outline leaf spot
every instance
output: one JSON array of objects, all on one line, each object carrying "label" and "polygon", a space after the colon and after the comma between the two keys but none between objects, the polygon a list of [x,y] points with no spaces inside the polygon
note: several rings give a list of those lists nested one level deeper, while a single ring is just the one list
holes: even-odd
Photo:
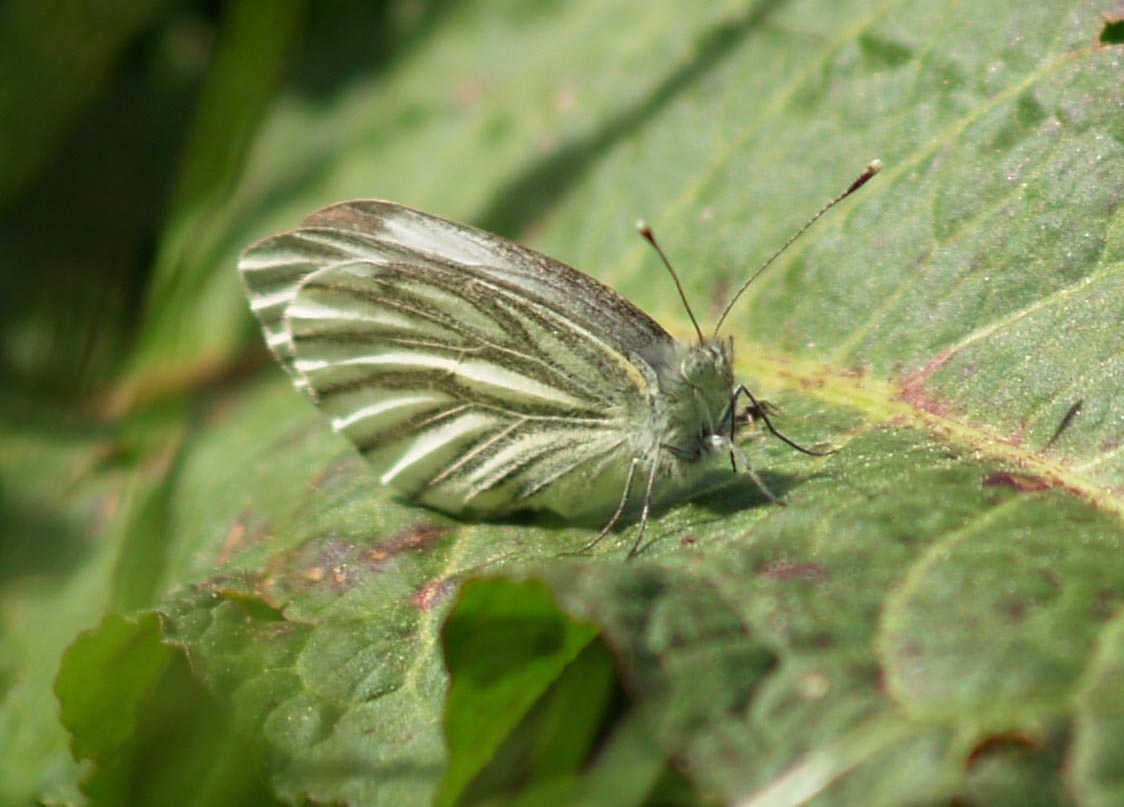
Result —
[{"label": "leaf spot", "polygon": [[452,587],[452,581],[448,578],[440,578],[429,582],[417,591],[410,600],[421,612],[429,611],[434,605],[448,594]]},{"label": "leaf spot", "polygon": [[368,560],[380,566],[392,558],[402,553],[424,549],[430,544],[449,533],[448,529],[429,522],[419,522],[399,532],[372,548],[367,555]]},{"label": "leaf spot", "polygon": [[1050,489],[1051,485],[1047,480],[1026,473],[1007,471],[992,471],[987,474],[982,483],[984,487],[1006,487],[1022,492],[1037,492]]},{"label": "leaf spot", "polygon": [[901,381],[901,390],[896,397],[901,400],[923,411],[940,416],[948,415],[949,407],[944,402],[930,396],[926,388],[927,383],[934,374],[951,360],[953,352],[943,352],[928,362],[919,370],[911,375],[904,377]]},{"label": "leaf spot", "polygon": [[812,582],[820,582],[825,580],[830,576],[827,567],[814,563],[805,563],[791,564],[775,563],[767,566],[761,571],[763,575],[778,581],[801,580]]},{"label": "leaf spot", "polygon": [[970,752],[966,760],[965,769],[970,769],[977,764],[990,758],[1015,756],[1020,757],[1043,749],[1041,742],[1025,732],[1012,731],[999,733],[983,739]]}]

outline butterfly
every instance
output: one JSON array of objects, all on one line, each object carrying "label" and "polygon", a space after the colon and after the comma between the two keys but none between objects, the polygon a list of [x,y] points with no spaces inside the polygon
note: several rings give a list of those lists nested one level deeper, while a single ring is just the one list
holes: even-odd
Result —
[{"label": "butterfly", "polygon": [[[602,283],[559,261],[490,233],[387,201],[353,199],[312,212],[295,230],[268,237],[247,247],[238,267],[251,308],[261,324],[268,347],[299,390],[307,394],[379,474],[380,481],[422,504],[457,516],[484,517],[528,509],[552,511],[568,519],[608,517],[590,548],[610,532],[638,495],[641,506],[638,531],[627,557],[638,554],[658,488],[683,491],[709,466],[708,459],[725,453],[735,472],[741,467],[769,500],[777,501],[734,441],[738,423],[760,419],[775,436],[809,454],[772,427],[765,406],[733,378],[733,339],[717,335],[728,312],[752,281],[825,212],[867,182],[882,166],[875,160],[847,191],[828,203],[757,270],[732,297],[709,338],[699,328],[675,273],[646,225],[641,229],[671,274],[699,338],[692,344],[677,341],[645,312]],[[749,407],[737,412],[742,397]]]}]

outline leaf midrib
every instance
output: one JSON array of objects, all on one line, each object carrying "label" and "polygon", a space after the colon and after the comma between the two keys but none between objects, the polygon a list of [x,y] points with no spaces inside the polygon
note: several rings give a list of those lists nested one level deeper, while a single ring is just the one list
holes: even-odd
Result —
[{"label": "leaf midrib", "polygon": [[1124,522],[1124,494],[1120,491],[1100,485],[1068,464],[1044,457],[993,433],[980,426],[922,409],[903,399],[904,385],[891,383],[866,375],[856,376],[837,372],[822,364],[771,353],[766,345],[755,344],[746,354],[755,356],[748,374],[766,386],[797,391],[802,395],[833,405],[864,413],[868,419],[867,424],[859,427],[852,436],[889,423],[928,430],[949,443],[966,448],[977,461],[992,461],[1009,464],[1028,474],[1042,478],[1053,489],[1063,489]]}]

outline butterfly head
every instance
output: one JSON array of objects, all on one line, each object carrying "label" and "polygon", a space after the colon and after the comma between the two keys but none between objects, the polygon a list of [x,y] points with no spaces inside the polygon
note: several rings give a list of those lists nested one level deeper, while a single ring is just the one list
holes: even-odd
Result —
[{"label": "butterfly head", "polygon": [[679,369],[685,383],[700,396],[709,397],[712,390],[721,389],[724,397],[728,398],[733,380],[733,343],[731,337],[705,341],[687,349],[682,356]]}]

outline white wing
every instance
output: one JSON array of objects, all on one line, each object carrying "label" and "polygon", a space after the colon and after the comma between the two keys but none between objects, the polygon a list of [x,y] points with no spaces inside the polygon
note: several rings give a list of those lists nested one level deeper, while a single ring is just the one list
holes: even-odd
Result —
[{"label": "white wing", "polygon": [[313,214],[299,230],[266,239],[245,251],[239,264],[252,307],[277,358],[381,474],[382,481],[427,504],[452,512],[494,513],[525,507],[545,507],[567,515],[603,512],[618,501],[630,458],[652,451],[651,402],[657,379],[644,356],[675,344],[657,324],[609,288],[560,263],[492,235],[385,202],[349,202]]}]

